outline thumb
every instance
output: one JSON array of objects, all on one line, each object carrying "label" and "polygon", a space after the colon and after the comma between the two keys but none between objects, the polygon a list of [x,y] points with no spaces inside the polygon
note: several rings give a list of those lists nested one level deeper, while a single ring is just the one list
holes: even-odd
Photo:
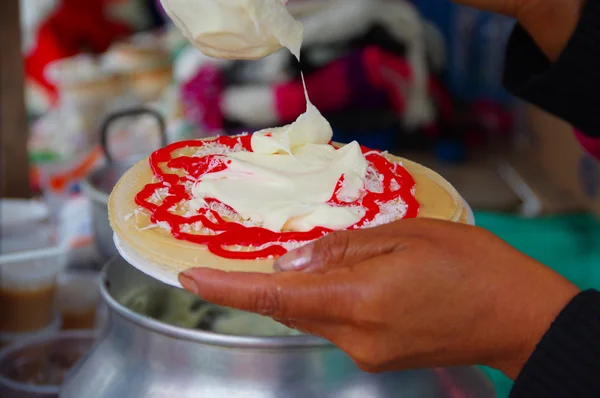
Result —
[{"label": "thumb", "polygon": [[217,305],[260,314],[284,321],[291,319],[316,320],[322,321],[332,319],[337,319],[352,312],[352,308],[356,303],[352,300],[338,300],[333,306],[331,298],[338,295],[342,291],[352,293],[351,279],[346,277],[333,278],[327,275],[311,273],[278,273],[274,274],[239,272],[227,272],[215,269],[201,268],[194,268],[179,274],[179,281],[185,289],[207,301]]},{"label": "thumb", "polygon": [[275,271],[319,271],[334,267],[347,267],[361,262],[373,257],[389,253],[396,250],[401,240],[399,238],[397,233],[390,233],[396,222],[385,226],[363,230],[345,231],[335,232],[283,255],[276,260],[274,265]]}]

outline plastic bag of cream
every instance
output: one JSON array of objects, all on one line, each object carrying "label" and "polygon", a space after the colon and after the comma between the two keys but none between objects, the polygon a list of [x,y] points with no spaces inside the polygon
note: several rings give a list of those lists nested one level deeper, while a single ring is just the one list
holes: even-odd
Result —
[{"label": "plastic bag of cream", "polygon": [[162,5],[172,21],[195,46],[206,55],[215,58],[243,60],[260,59],[286,46],[298,59],[303,36],[303,25],[292,17],[286,7],[287,0],[161,0]]}]

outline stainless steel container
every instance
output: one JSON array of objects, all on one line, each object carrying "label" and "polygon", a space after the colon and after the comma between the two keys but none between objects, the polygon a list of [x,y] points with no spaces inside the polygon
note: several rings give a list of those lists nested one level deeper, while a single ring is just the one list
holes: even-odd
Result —
[{"label": "stainless steel container", "polygon": [[319,398],[458,397],[495,397],[494,389],[488,378],[477,368],[440,369],[378,374],[368,374],[360,371],[346,355],[326,341],[311,336],[261,337],[232,336],[175,327],[137,314],[122,305],[122,300],[135,289],[154,288],[163,285],[127,264],[124,260],[117,258],[106,266],[102,294],[110,310],[107,328],[97,346],[69,373],[60,394],[60,398],[176,398]]},{"label": "stainless steel container", "polygon": [[92,219],[95,243],[100,253],[106,261],[118,254],[112,238],[113,233],[108,220],[108,201],[110,193],[120,178],[135,162],[143,157],[141,155],[122,161],[115,160],[108,149],[108,134],[113,123],[120,119],[145,115],[152,115],[156,120],[159,128],[161,148],[167,145],[165,121],[159,113],[149,108],[135,108],[111,114],[104,122],[100,132],[101,145],[106,159],[106,165],[91,172],[82,182],[82,190],[92,203]]}]

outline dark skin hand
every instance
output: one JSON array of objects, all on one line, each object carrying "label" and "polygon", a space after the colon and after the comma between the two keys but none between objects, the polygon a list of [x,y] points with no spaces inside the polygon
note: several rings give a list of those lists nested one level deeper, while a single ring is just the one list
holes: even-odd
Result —
[{"label": "dark skin hand", "polygon": [[180,275],[180,281],[186,289],[213,303],[270,316],[288,326],[325,338],[343,350],[365,371],[373,372],[431,367],[483,364],[499,369],[511,378],[515,377],[557,314],[579,292],[576,287],[556,273],[514,249],[492,234],[479,228],[428,219],[410,219],[366,230],[337,232],[282,257],[277,262],[277,268],[289,270],[273,274],[231,273],[208,269],[193,269]]},{"label": "dark skin hand", "polygon": [[[186,289],[213,303],[270,316],[289,326],[327,339],[347,353],[361,369],[372,372],[432,367],[482,364],[499,369],[514,379],[555,317],[579,291],[577,287],[546,267],[512,248],[493,235],[479,228],[426,219],[410,219],[366,230],[337,232],[277,259],[275,274],[229,273],[208,269],[193,269],[180,275],[180,281]],[[528,32],[551,61],[558,59],[576,27],[584,0],[457,0],[461,4],[514,17]]]}]

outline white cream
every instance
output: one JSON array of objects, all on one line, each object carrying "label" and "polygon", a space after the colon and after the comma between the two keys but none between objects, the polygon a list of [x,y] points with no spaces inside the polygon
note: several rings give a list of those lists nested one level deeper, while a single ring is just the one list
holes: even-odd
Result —
[{"label": "white cream", "polygon": [[310,101],[307,94],[306,86],[304,86],[305,97],[307,105],[307,109],[305,113],[299,116],[295,122],[287,126],[265,129],[254,133],[251,141],[253,151],[258,153],[265,154],[286,153],[291,154],[293,150],[307,144],[327,144],[331,141],[333,134],[331,126],[314,105]]},{"label": "white cream", "polygon": [[275,52],[284,47],[288,48],[298,59],[302,42],[304,29],[302,24],[294,19],[287,10],[285,4],[288,0],[161,0],[164,9],[175,24],[192,43],[206,55],[217,58],[228,59],[258,59]]},{"label": "white cream", "polygon": [[350,201],[359,198],[364,190],[368,165],[357,142],[353,142],[338,150],[329,145],[332,134],[330,125],[311,103],[307,101],[307,111],[289,126],[256,132],[252,139],[253,152],[234,152],[226,155],[229,162],[227,170],[205,175],[192,189],[194,198],[214,198],[231,207],[243,218],[259,223],[265,228],[275,231],[289,230],[307,231],[319,226],[337,230],[347,228],[360,220],[364,214],[362,207],[340,207],[327,203],[334,193],[338,181],[343,174],[342,196]]}]

